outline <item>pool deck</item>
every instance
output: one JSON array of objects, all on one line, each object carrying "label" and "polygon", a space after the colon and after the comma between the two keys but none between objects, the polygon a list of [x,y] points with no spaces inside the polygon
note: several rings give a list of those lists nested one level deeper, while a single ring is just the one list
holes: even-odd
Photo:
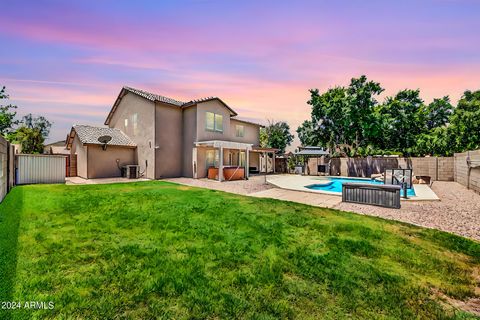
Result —
[{"label": "pool deck", "polygon": [[[289,190],[307,192],[324,194],[339,197],[341,202],[341,193],[310,189],[305,186],[316,184],[322,184],[322,182],[329,182],[329,176],[308,176],[285,174],[283,175],[277,175],[267,176],[267,182],[279,188]],[[428,185],[423,185],[417,184],[413,185],[416,196],[405,199],[401,199],[405,201],[437,201],[439,198]],[[371,180],[369,179],[363,179],[359,178],[359,183],[363,180]]]}]

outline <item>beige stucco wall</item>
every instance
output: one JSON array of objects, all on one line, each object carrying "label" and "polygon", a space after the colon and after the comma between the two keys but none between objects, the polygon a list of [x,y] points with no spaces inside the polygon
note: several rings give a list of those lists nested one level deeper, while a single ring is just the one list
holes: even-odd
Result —
[{"label": "beige stucco wall", "polygon": [[77,156],[77,176],[84,178],[88,178],[87,169],[87,160],[88,146],[85,146],[82,144],[77,136],[75,136],[75,137],[72,144],[71,150],[71,154],[76,154]]},{"label": "beige stucco wall", "polygon": [[[131,93],[127,93],[122,99],[117,108],[110,121],[109,127],[120,129],[132,139],[137,144],[136,161],[140,166],[140,171],[144,172],[146,167],[145,177],[151,179],[155,179],[155,153],[154,149],[155,143],[155,103]],[[133,129],[133,122],[132,117],[134,113],[138,114],[137,121],[138,125],[135,133]],[[125,128],[125,119],[128,118],[128,126]]]},{"label": "beige stucco wall", "polygon": [[102,146],[98,145],[88,145],[88,179],[94,178],[121,177],[121,170],[118,168],[116,160],[119,159],[119,166],[130,164],[136,164],[135,148],[130,148],[114,146],[108,146],[106,150],[103,150]]},{"label": "beige stucco wall", "polygon": [[162,103],[157,103],[155,110],[155,167],[155,179],[158,179],[172,177],[178,177],[182,175],[183,154],[182,149],[183,136],[182,109]]},{"label": "beige stucco wall", "polygon": [[197,107],[193,106],[183,110],[183,131],[182,129],[183,144],[182,149],[183,147],[183,161],[182,176],[187,177],[193,177],[192,152],[196,139],[197,125],[196,121],[197,117]]},{"label": "beige stucco wall", "polygon": [[[229,140],[232,141],[244,143],[249,143],[258,146],[259,144],[259,140],[260,126],[244,122],[239,121],[234,119],[230,119],[230,129]],[[244,137],[236,137],[236,125],[240,125],[244,126]]]},{"label": "beige stucco wall", "polygon": [[[216,100],[211,100],[213,101],[208,101],[197,104],[197,141],[221,140],[228,141],[230,140],[230,111],[226,108],[220,102]],[[206,112],[211,112],[223,115],[223,132],[219,132],[211,131],[206,130]]]}]

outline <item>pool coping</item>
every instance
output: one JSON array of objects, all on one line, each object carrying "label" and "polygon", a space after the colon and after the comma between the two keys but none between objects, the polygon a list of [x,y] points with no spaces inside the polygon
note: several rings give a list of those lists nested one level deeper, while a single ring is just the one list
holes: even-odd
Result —
[{"label": "pool coping", "polygon": [[[330,178],[343,178],[359,180],[359,181],[371,179],[367,178],[345,177],[341,176],[310,176],[287,174],[280,175],[267,176],[267,182],[279,188],[289,190],[321,194],[332,195],[341,197],[341,193],[319,190],[308,189],[307,186],[318,184],[318,180],[326,180]],[[414,184],[413,186],[416,196],[407,198],[408,199],[401,198],[402,201],[439,201],[439,198],[428,185],[422,184]]]}]

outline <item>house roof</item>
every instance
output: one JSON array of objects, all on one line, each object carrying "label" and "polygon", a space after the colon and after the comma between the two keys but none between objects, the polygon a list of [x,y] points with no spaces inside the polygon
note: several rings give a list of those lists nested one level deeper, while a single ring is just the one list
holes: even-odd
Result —
[{"label": "house roof", "polygon": [[217,101],[218,101],[231,112],[231,116],[236,116],[237,114],[232,108],[227,105],[224,101],[217,97],[204,97],[206,98],[195,99],[190,101],[183,104],[182,107],[183,108],[189,107],[195,105],[199,103],[216,100]]},{"label": "house roof", "polygon": [[102,136],[110,136],[112,139],[106,144],[113,146],[136,147],[136,144],[124,133],[120,130],[115,128],[101,127],[96,127],[85,125],[74,125],[71,130],[67,143],[67,148],[70,149],[72,143],[75,136],[77,135],[82,144],[104,145],[100,142],[97,140]]},{"label": "house roof", "polygon": [[231,115],[236,117],[237,113],[223,101],[217,97],[209,97],[191,100],[187,102],[184,102],[161,95],[156,94],[142,90],[126,86],[124,86],[121,90],[105,121],[104,125],[108,125],[122,98],[128,93],[132,93],[137,95],[143,98],[153,102],[160,102],[168,104],[174,106],[182,108],[193,106],[199,103],[215,100],[219,102],[230,111]]},{"label": "house roof", "polygon": [[124,86],[123,89],[130,92],[138,95],[151,101],[157,101],[178,106],[182,106],[186,103],[184,102],[167,97],[142,90],[133,88],[132,87]]},{"label": "house roof", "polygon": [[255,125],[259,126],[263,128],[266,126],[258,123],[256,123],[254,122],[249,120],[237,117],[233,117],[230,119],[235,120],[241,122]]}]

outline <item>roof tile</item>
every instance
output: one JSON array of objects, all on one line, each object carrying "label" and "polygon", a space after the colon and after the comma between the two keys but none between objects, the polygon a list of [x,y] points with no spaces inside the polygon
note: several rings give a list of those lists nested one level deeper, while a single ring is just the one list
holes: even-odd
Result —
[{"label": "roof tile", "polygon": [[98,138],[102,136],[111,136],[112,140],[107,145],[124,146],[135,147],[136,145],[127,135],[120,130],[115,128],[101,127],[96,127],[84,125],[74,125],[75,132],[80,140],[83,144],[94,144],[103,145],[103,143],[99,142]]}]

